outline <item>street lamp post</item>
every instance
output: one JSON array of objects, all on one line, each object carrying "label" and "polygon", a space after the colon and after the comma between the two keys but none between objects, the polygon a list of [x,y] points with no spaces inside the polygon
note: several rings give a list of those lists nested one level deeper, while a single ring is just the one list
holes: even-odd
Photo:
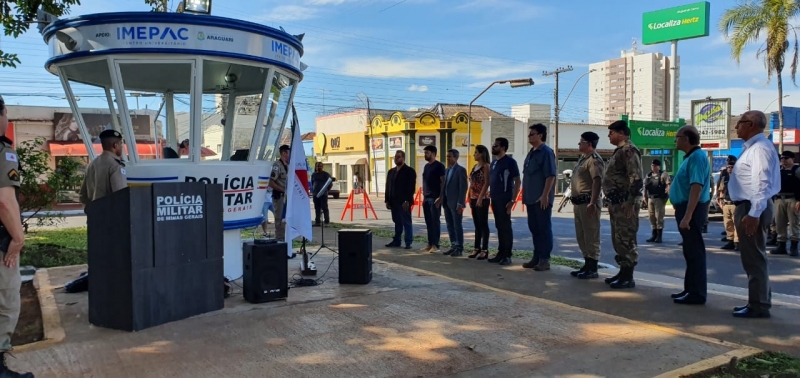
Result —
[{"label": "street lamp post", "polygon": [[565,100],[561,105],[556,107],[555,112],[555,121],[556,119],[554,130],[554,144],[553,148],[555,157],[556,164],[558,161],[558,143],[559,129],[559,125],[558,121],[560,117],[560,112],[565,105],[580,79],[589,74],[598,70],[592,69],[585,73],[580,76],[575,82],[573,86],[567,96]]},{"label": "street lamp post", "polygon": [[527,78],[525,79],[518,79],[506,80],[494,81],[488,86],[469,103],[468,112],[468,134],[467,139],[468,151],[472,147],[471,140],[471,108],[474,102],[486,92],[495,84],[504,84],[509,83],[511,88],[516,88],[520,87],[531,86],[535,84],[532,78]]}]

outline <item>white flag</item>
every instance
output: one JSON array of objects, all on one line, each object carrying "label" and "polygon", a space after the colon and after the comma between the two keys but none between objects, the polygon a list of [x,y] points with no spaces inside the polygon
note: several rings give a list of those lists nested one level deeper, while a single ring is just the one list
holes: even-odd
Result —
[{"label": "white flag", "polygon": [[305,237],[308,241],[312,241],[311,207],[309,195],[308,166],[301,139],[296,114],[292,105],[293,117],[293,133],[287,185],[287,200],[285,208],[286,230],[286,240],[289,246],[288,251],[289,258],[292,254],[291,241],[297,237]]}]

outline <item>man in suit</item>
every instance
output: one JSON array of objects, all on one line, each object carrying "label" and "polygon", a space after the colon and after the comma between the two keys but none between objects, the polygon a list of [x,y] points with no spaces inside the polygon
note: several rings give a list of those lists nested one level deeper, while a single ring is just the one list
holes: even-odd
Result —
[{"label": "man in suit", "polygon": [[401,150],[396,152],[394,159],[396,166],[387,173],[385,200],[387,208],[391,211],[392,219],[395,225],[395,233],[392,241],[385,246],[388,247],[401,247],[401,236],[405,231],[405,249],[411,249],[411,245],[413,241],[413,232],[411,218],[411,207],[414,202],[414,198],[416,186],[416,173],[414,169],[405,164],[405,152]]},{"label": "man in suit", "polygon": [[463,232],[462,221],[465,205],[467,186],[467,180],[466,169],[458,164],[459,152],[455,149],[448,150],[446,156],[449,168],[446,170],[445,177],[444,188],[441,195],[435,202],[436,206],[444,206],[445,218],[451,246],[452,247],[443,254],[453,257],[461,256],[463,253]]}]

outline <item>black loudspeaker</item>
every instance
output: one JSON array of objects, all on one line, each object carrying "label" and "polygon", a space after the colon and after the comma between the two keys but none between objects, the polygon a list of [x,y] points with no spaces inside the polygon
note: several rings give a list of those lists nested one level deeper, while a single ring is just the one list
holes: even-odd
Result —
[{"label": "black loudspeaker", "polygon": [[338,233],[339,257],[339,284],[367,284],[371,282],[372,278],[372,234],[370,230],[366,229],[340,229]]},{"label": "black loudspeaker", "polygon": [[243,295],[246,301],[253,303],[260,303],[284,299],[288,297],[288,268],[287,243],[257,244],[253,242],[245,242],[243,246],[243,259],[244,263],[243,276]]}]

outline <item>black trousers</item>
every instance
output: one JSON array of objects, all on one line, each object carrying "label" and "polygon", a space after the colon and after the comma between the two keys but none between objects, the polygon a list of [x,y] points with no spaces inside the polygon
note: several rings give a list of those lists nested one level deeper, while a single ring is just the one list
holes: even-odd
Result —
[{"label": "black trousers", "polygon": [[695,208],[692,214],[688,230],[684,229],[680,229],[680,224],[686,215],[687,207],[687,203],[681,204],[673,204],[675,211],[675,216],[681,236],[683,240],[682,248],[686,264],[686,268],[684,282],[684,290],[691,294],[697,295],[706,298],[707,294],[707,280],[706,251],[702,234],[702,229],[707,220],[708,210],[708,203],[698,203]]},{"label": "black trousers", "polygon": [[490,199],[483,199],[481,203],[482,207],[477,207],[478,200],[474,199],[470,199],[470,207],[475,228],[475,249],[488,250],[489,235],[490,233],[488,222],[488,216],[490,203]]},{"label": "black trousers", "polygon": [[507,202],[502,203],[492,200],[491,204],[498,236],[498,252],[497,256],[502,257],[512,257],[513,239],[513,233],[511,220],[511,216],[507,213],[506,208]]},{"label": "black trousers", "polygon": [[330,222],[329,210],[328,205],[328,195],[323,195],[325,196],[319,197],[313,196],[313,201],[315,209],[315,223],[320,223],[320,212],[324,213],[324,221],[326,224]]}]

